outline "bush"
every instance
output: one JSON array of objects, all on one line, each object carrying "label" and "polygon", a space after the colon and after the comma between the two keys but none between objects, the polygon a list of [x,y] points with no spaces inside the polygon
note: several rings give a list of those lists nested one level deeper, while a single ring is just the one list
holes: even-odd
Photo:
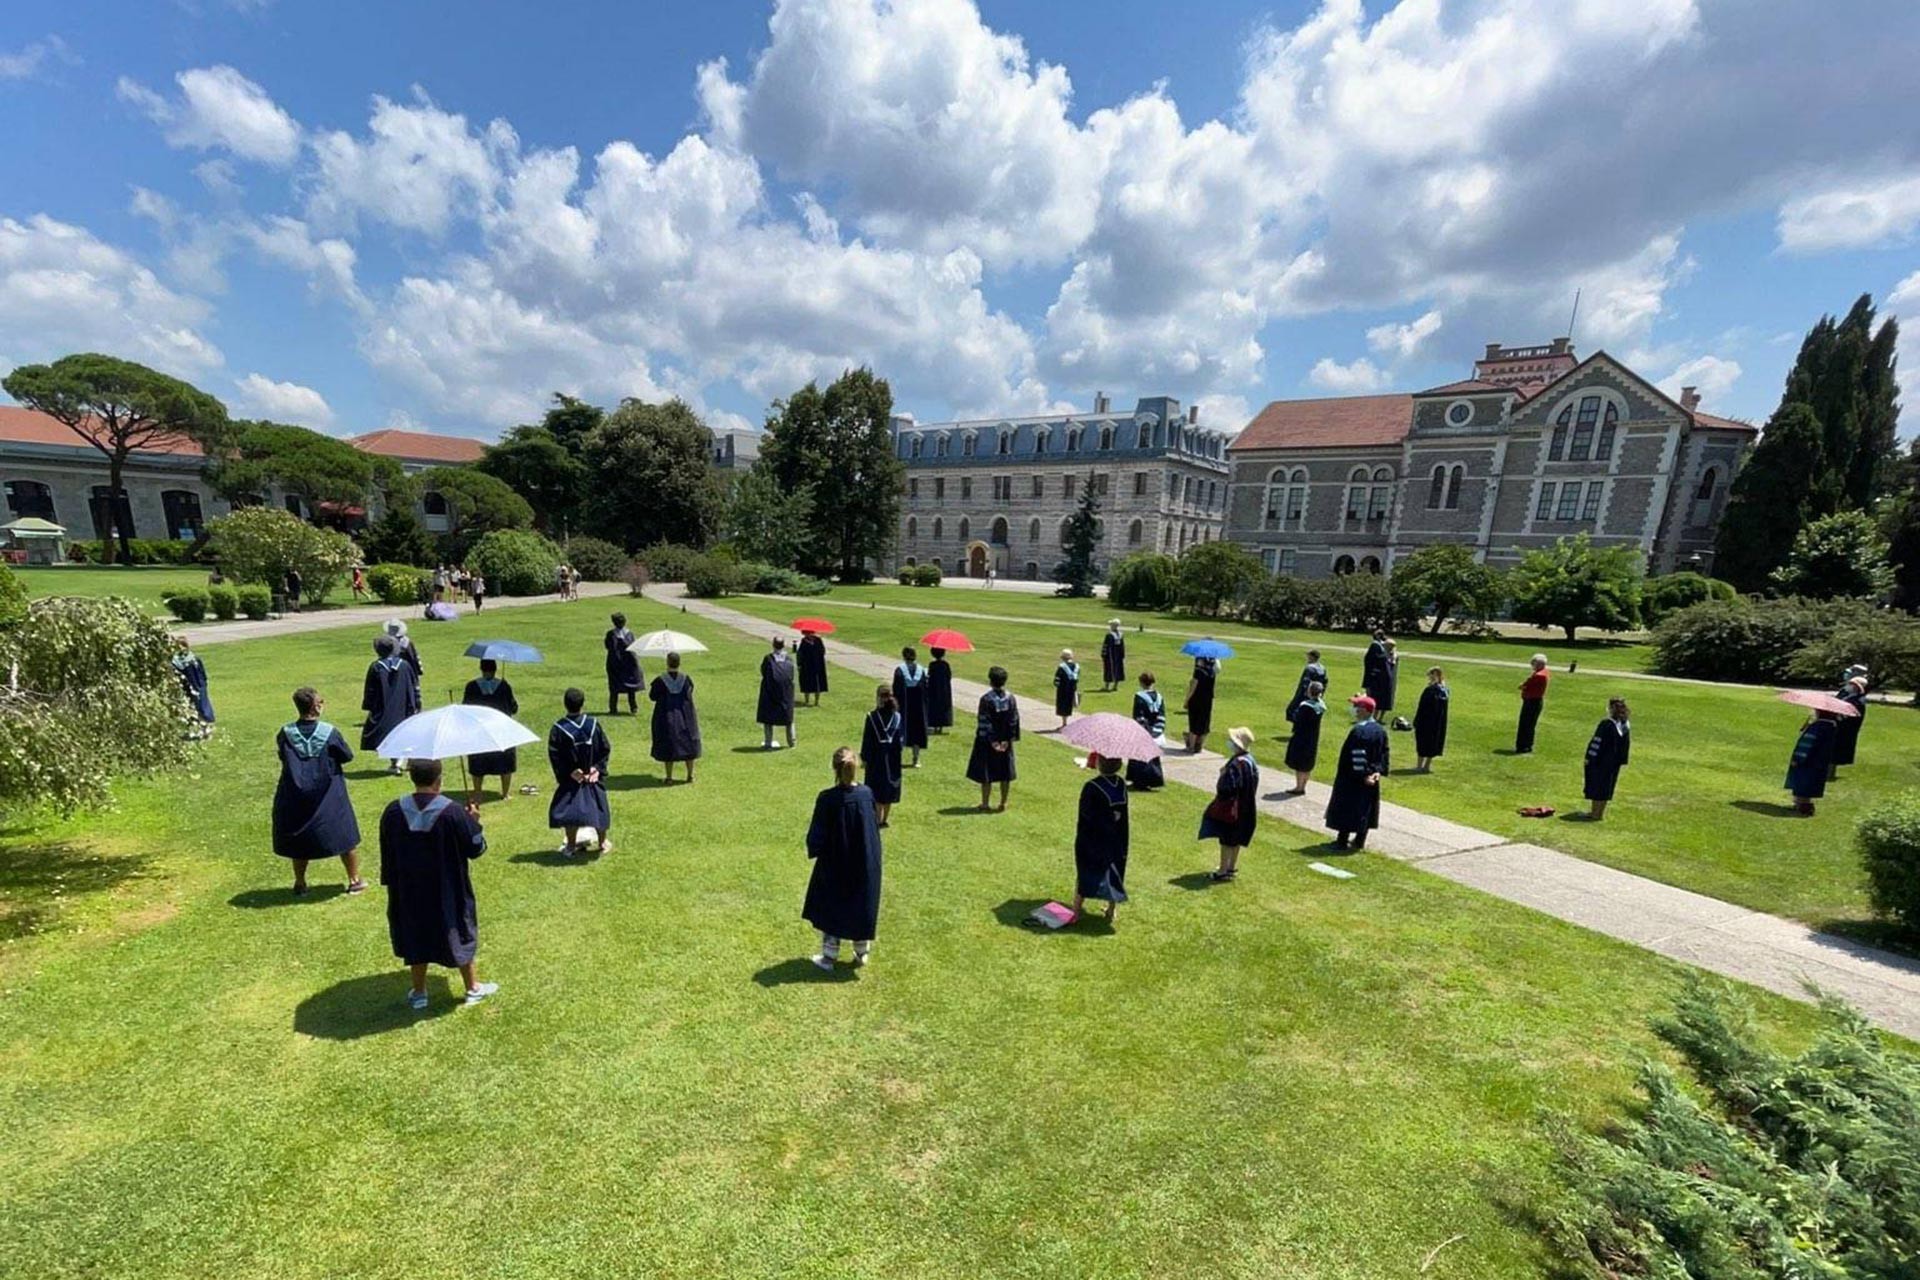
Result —
[{"label": "bush", "polygon": [[207,588],[208,601],[214,616],[220,621],[232,621],[238,614],[238,595],[234,587],[223,585],[218,585]]},{"label": "bush", "polygon": [[191,587],[164,592],[161,599],[175,618],[183,622],[196,623],[204,621],[208,613],[210,602],[209,591],[203,588]]},{"label": "bush", "polygon": [[430,567],[437,562],[438,550],[434,539],[413,511],[411,498],[404,494],[388,495],[386,511],[362,534],[362,545],[366,556],[379,563]]},{"label": "bush", "polygon": [[1459,619],[1473,625],[1497,614],[1505,603],[1505,582],[1500,571],[1476,560],[1472,552],[1462,545],[1441,543],[1420,548],[1394,563],[1389,585],[1393,613],[1413,626],[1431,610],[1433,633],[1437,634],[1449,619]]},{"label": "bush", "polygon": [[1155,552],[1138,552],[1123,557],[1112,564],[1108,571],[1109,600],[1117,608],[1132,610],[1162,610],[1172,607],[1176,597],[1175,587],[1178,562],[1172,556]]},{"label": "bush", "polygon": [[1264,567],[1258,558],[1237,543],[1221,541],[1202,543],[1188,548],[1177,560],[1174,585],[1177,599],[1183,607],[1210,614],[1239,609],[1248,595],[1266,576]]},{"label": "bush", "polygon": [[249,584],[238,587],[235,593],[239,611],[250,620],[263,620],[270,616],[272,597],[270,589],[263,585]]},{"label": "bush", "polygon": [[[201,558],[195,555],[195,542],[164,539],[146,539],[134,538],[129,543],[130,558],[117,560],[116,563],[144,566],[166,565],[177,566],[190,564]],[[72,563],[91,564],[105,564],[103,546],[99,540],[75,540],[67,543],[67,557]]]},{"label": "bush", "polygon": [[28,597],[25,587],[6,565],[0,563],[0,627],[11,626],[24,620],[28,613]]},{"label": "bush", "polygon": [[1644,585],[1642,597],[1642,619],[1648,627],[1656,627],[1665,617],[1678,610],[1711,600],[1730,601],[1739,597],[1736,589],[1729,583],[1689,571],[1682,571],[1648,579]]},{"label": "bush", "polygon": [[212,521],[209,551],[236,582],[266,585],[271,590],[280,591],[288,569],[299,571],[304,601],[319,605],[345,578],[360,554],[350,538],[336,531],[318,528],[282,509],[252,506]]},{"label": "bush", "polygon": [[901,585],[913,587],[936,587],[942,582],[942,571],[937,563],[903,566],[898,574]]},{"label": "bush", "polygon": [[1793,679],[1818,685],[1837,686],[1848,666],[1857,663],[1867,666],[1873,687],[1911,691],[1920,699],[1920,623],[1906,613],[1882,610],[1836,610],[1829,606],[1821,612],[1836,615],[1827,634],[1810,636],[1790,661],[1789,674]]},{"label": "bush", "polygon": [[569,539],[564,548],[564,558],[586,582],[618,582],[631,562],[625,551],[609,541],[587,536]]},{"label": "bush", "polygon": [[408,564],[383,563],[370,566],[366,571],[367,586],[383,604],[400,606],[415,605],[422,599],[423,589],[429,578],[429,572]]},{"label": "bush", "polygon": [[1505,578],[1515,620],[1535,625],[1562,629],[1570,643],[1581,626],[1617,633],[1639,625],[1643,569],[1639,550],[1627,547],[1596,547],[1586,533],[1560,538],[1550,547],[1529,551]]},{"label": "bush", "polygon": [[1856,829],[1856,844],[1867,880],[1870,900],[1878,913],[1892,919],[1912,934],[1920,935],[1920,791],[1908,790],[1875,806],[1862,817]]},{"label": "bush", "polygon": [[[1842,628],[1871,628],[1886,616],[1858,601],[1815,602],[1789,598],[1706,602],[1671,613],[1654,632],[1653,670],[1659,674],[1722,681],[1776,684],[1794,680],[1801,651],[1823,646]],[[1837,681],[1853,657],[1817,674],[1820,682]]]},{"label": "bush", "polygon": [[487,582],[489,595],[524,596],[544,594],[553,590],[555,568],[564,558],[559,549],[546,538],[528,531],[496,530],[481,537],[467,553],[466,564],[470,569],[483,575]]},{"label": "bush", "polygon": [[717,555],[701,555],[693,558],[685,567],[684,584],[689,595],[702,598],[714,598],[750,590],[756,580],[756,574],[733,561]]},{"label": "bush", "polygon": [[653,582],[686,582],[689,568],[702,554],[698,549],[683,545],[667,543],[658,543],[640,550],[635,559],[646,566]]},{"label": "bush", "polygon": [[1258,584],[1248,598],[1247,615],[1250,620],[1263,626],[1297,628],[1309,625],[1321,584],[1308,582],[1291,576],[1276,575]]},{"label": "bush", "polygon": [[1304,584],[1308,589],[1306,611],[1309,624],[1318,628],[1334,630],[1369,631],[1381,627],[1395,631],[1410,630],[1417,626],[1417,616],[1408,612],[1404,602],[1397,604],[1387,578],[1373,573],[1352,573]]},{"label": "bush", "polygon": [[806,596],[823,595],[830,591],[832,584],[824,579],[763,563],[747,563],[739,566],[743,579],[751,584],[743,589],[766,594]]}]

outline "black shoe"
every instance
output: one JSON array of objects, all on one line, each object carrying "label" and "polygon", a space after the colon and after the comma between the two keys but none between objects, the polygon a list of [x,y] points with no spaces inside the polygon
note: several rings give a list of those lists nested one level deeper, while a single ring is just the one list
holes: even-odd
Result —
[{"label": "black shoe", "polygon": [[1340,851],[1344,851],[1348,850],[1350,846],[1346,838],[1340,838],[1332,842],[1332,848]]}]

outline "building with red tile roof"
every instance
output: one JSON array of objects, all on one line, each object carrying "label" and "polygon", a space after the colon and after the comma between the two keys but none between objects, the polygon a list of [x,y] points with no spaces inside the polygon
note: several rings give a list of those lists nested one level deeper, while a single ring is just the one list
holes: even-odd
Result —
[{"label": "building with red tile roof", "polygon": [[486,448],[485,443],[474,438],[388,428],[348,438],[350,443],[364,451],[397,460],[408,470],[450,465],[469,465],[479,461]]}]

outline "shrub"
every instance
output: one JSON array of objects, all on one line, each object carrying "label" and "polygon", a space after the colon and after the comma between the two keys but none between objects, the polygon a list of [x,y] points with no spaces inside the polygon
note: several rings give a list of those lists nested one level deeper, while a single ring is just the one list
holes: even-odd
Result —
[{"label": "shrub", "polygon": [[1109,600],[1117,608],[1133,610],[1163,610],[1172,606],[1176,597],[1175,587],[1178,562],[1172,556],[1155,552],[1138,552],[1123,557],[1112,564],[1108,571]]},{"label": "shrub", "polygon": [[1319,584],[1284,575],[1276,575],[1258,584],[1248,598],[1247,615],[1250,620],[1264,626],[1296,628],[1308,625]]},{"label": "shrub", "polygon": [[1456,544],[1436,544],[1417,549],[1394,564],[1389,584],[1393,613],[1414,626],[1431,609],[1433,633],[1438,633],[1450,617],[1480,622],[1499,612],[1505,602],[1505,583],[1500,571],[1476,560],[1469,548]]},{"label": "shrub", "polygon": [[28,597],[25,587],[6,565],[0,563],[0,627],[11,626],[24,620],[28,612]]},{"label": "shrub", "polygon": [[942,580],[942,571],[937,563],[903,566],[898,574],[901,585],[913,587],[934,587],[939,585]]},{"label": "shrub", "polygon": [[1189,548],[1178,558],[1174,584],[1177,599],[1183,607],[1216,615],[1224,609],[1237,609],[1266,575],[1260,560],[1238,543],[1221,541],[1203,543]]},{"label": "shrub", "polygon": [[[196,543],[189,541],[135,538],[129,541],[129,556],[115,562],[137,566],[171,565],[177,566],[190,564],[203,557],[196,556]],[[67,543],[67,557],[73,563],[104,564],[103,544],[98,540],[74,540]]]},{"label": "shrub", "polygon": [[1324,629],[1366,631],[1381,627],[1396,631],[1413,629],[1418,619],[1397,608],[1387,578],[1371,573],[1352,573],[1308,583],[1307,616],[1311,625]]},{"label": "shrub", "polygon": [[1867,880],[1870,899],[1876,911],[1898,922],[1909,932],[1920,936],[1920,791],[1908,790],[1875,806],[1862,817],[1856,829],[1856,844]]},{"label": "shrub", "polygon": [[180,621],[195,623],[204,621],[209,609],[210,602],[209,591],[203,588],[191,587],[164,592],[162,599],[174,617]]},{"label": "shrub", "polygon": [[609,541],[589,536],[579,536],[568,540],[564,548],[564,558],[580,575],[583,580],[595,582],[612,582],[622,580],[622,575],[631,562],[624,550]]},{"label": "shrub", "polygon": [[1920,623],[1906,613],[1878,610],[1857,611],[1829,606],[1820,611],[1835,617],[1827,634],[1809,636],[1790,661],[1789,674],[1793,679],[1820,685],[1837,685],[1848,666],[1857,662],[1868,667],[1874,687],[1912,691],[1920,698]]},{"label": "shrub", "polygon": [[739,566],[744,580],[752,583],[744,589],[767,594],[803,596],[823,595],[830,591],[832,584],[824,579],[763,563],[747,563]]},{"label": "shrub", "polygon": [[1878,598],[1887,595],[1894,587],[1894,573],[1888,561],[1888,544],[1870,514],[1859,510],[1842,510],[1815,520],[1800,529],[1785,564],[1774,570],[1769,577],[1774,589],[1784,594],[1818,598]]},{"label": "shrub", "polygon": [[297,569],[302,579],[304,600],[319,605],[343,581],[360,554],[350,538],[336,531],[318,528],[284,510],[270,507],[244,508],[212,521],[209,548],[228,576],[241,583],[257,583],[279,591],[289,569]]},{"label": "shrub", "polygon": [[[1884,615],[1862,602],[1841,600],[1818,602],[1790,598],[1706,602],[1671,613],[1654,632],[1653,669],[1660,674],[1711,680],[1778,684],[1794,679],[1800,652],[1825,645],[1835,632],[1847,628],[1872,628]],[[1816,675],[1821,682],[1837,682],[1842,671],[1854,659],[1849,657]]]},{"label": "shrub", "polygon": [[367,586],[383,604],[403,606],[417,604],[422,597],[422,591],[429,578],[429,572],[408,564],[382,563],[369,566],[366,572]]},{"label": "shrub", "polygon": [[647,567],[653,582],[686,582],[688,569],[702,554],[698,549],[680,544],[658,543],[640,550],[635,559]]},{"label": "shrub", "polygon": [[385,512],[365,531],[362,539],[364,552],[371,559],[380,563],[427,566],[437,563],[437,549],[434,539],[413,511],[410,497],[404,495],[389,495]]},{"label": "shrub", "polygon": [[1732,584],[1689,571],[1682,571],[1648,579],[1644,585],[1642,596],[1642,619],[1647,626],[1655,627],[1668,615],[1680,609],[1711,600],[1732,601],[1739,595]]},{"label": "shrub", "polygon": [[689,595],[702,598],[714,598],[749,590],[755,580],[754,575],[735,562],[717,555],[697,555],[685,565],[684,582]]},{"label": "shrub", "polygon": [[1642,575],[1641,553],[1629,547],[1596,547],[1585,533],[1570,538],[1560,537],[1551,547],[1530,551],[1506,577],[1514,619],[1542,627],[1558,627],[1571,642],[1580,626],[1614,632],[1631,629],[1639,624]]},{"label": "shrub", "polygon": [[558,548],[546,538],[532,532],[515,530],[496,530],[481,537],[467,553],[466,564],[486,578],[489,595],[524,596],[543,594],[553,589],[555,566],[565,558]]},{"label": "shrub", "polygon": [[232,621],[238,614],[238,596],[235,588],[225,585],[218,585],[207,588],[207,594],[210,607],[215,617],[222,621]]},{"label": "shrub", "polygon": [[250,620],[263,620],[270,616],[272,593],[265,585],[249,584],[238,587],[235,594],[240,612]]}]

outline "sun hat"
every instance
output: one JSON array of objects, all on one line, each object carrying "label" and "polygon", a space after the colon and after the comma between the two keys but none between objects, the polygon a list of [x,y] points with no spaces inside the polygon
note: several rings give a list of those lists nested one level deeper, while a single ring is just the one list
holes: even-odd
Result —
[{"label": "sun hat", "polygon": [[407,624],[398,618],[386,620],[384,627],[386,634],[396,637],[404,637],[407,633]]},{"label": "sun hat", "polygon": [[1245,752],[1249,752],[1254,742],[1254,734],[1250,728],[1242,726],[1229,729],[1227,736],[1230,742]]}]

